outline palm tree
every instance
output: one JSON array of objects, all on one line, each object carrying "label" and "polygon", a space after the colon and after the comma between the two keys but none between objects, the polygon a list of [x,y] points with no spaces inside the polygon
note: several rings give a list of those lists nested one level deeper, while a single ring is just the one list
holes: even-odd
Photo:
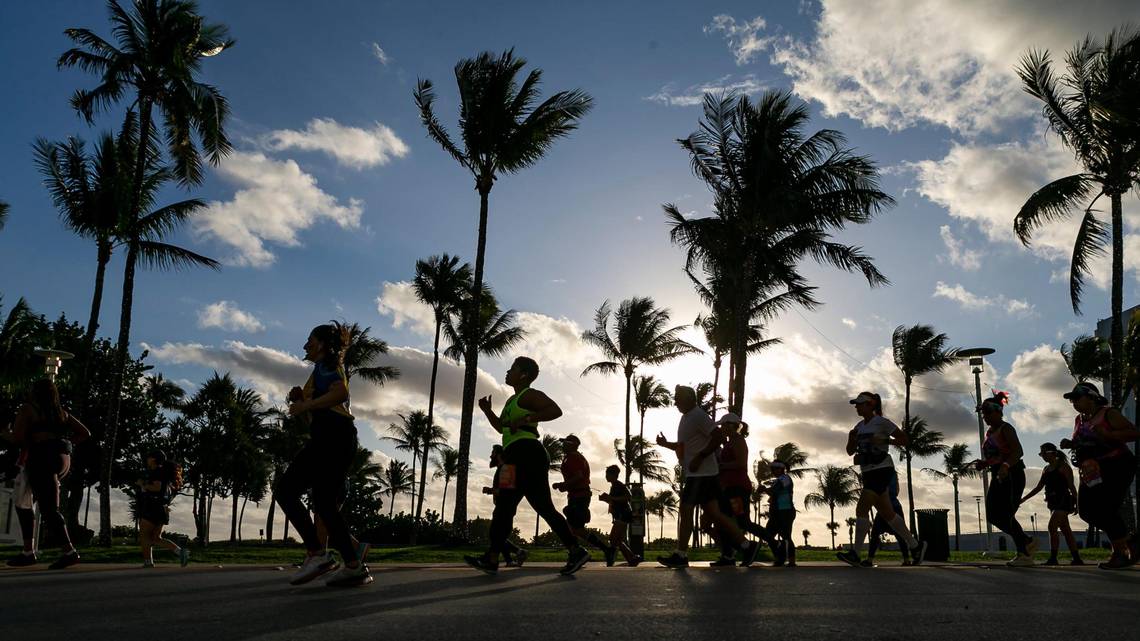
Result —
[{"label": "palm tree", "polygon": [[715,315],[725,314],[731,327],[729,409],[742,416],[747,362],[748,332],[760,301],[778,300],[770,315],[796,304],[810,308],[818,304],[798,265],[804,257],[848,271],[860,271],[873,287],[888,282],[861,248],[833,242],[830,235],[850,224],[863,224],[894,201],[879,189],[877,168],[871,160],[846,148],[842,133],[824,129],[808,136],[804,130],[809,114],[805,104],[794,102],[790,93],[769,91],[755,104],[748,97],[729,94],[705,96],[704,117],[697,132],[677,142],[689,153],[693,171],[713,192],[715,216],[687,219],[673,204],[664,205],[673,243],[686,248],[686,270],[695,282],[697,268],[707,277],[701,285],[711,296],[710,307]]},{"label": "palm tree", "polygon": [[403,493],[414,491],[414,472],[402,461],[392,459],[384,469],[380,481],[383,494],[389,496],[389,517],[393,515],[396,498]]},{"label": "palm tree", "polygon": [[[390,423],[387,429],[388,435],[381,439],[394,443],[398,451],[412,452],[411,469],[414,473],[423,451],[423,444],[430,436],[435,434],[438,428],[428,423],[426,413],[420,410],[416,410],[406,415],[402,414],[397,414],[401,420],[401,424]],[[414,512],[414,505],[410,512]]]},{"label": "palm tree", "polygon": [[811,534],[810,530],[804,528],[801,533],[804,539],[804,547],[808,547],[809,544],[808,541]]},{"label": "palm tree", "polygon": [[[699,315],[694,322],[695,326],[701,329],[708,344],[713,352],[714,378],[711,386],[713,398],[721,398],[718,392],[721,368],[724,356],[730,352],[735,331],[731,323],[731,315],[727,310],[721,309],[704,315]],[[763,339],[763,325],[750,322],[746,330],[747,354],[753,355],[782,342],[779,338]],[[715,309],[723,307],[721,299],[716,292],[698,280],[691,277],[703,300]],[[772,304],[766,300],[754,310],[754,316],[768,317],[772,310],[765,311],[765,306]],[[715,419],[716,415],[716,403],[709,414]]]},{"label": "palm tree", "polygon": [[715,387],[714,383],[703,382],[696,385],[695,390],[698,406],[711,416],[715,414],[716,407],[725,400],[723,397],[715,393]]},{"label": "palm tree", "polygon": [[[835,510],[837,506],[844,507],[857,501],[860,493],[857,480],[851,468],[832,465],[827,465],[816,471],[817,481],[817,490],[807,495],[804,500],[805,509],[816,506],[829,508],[831,523],[835,523]],[[831,529],[832,548],[835,549],[835,529]]]},{"label": "palm tree", "polygon": [[[591,364],[582,371],[582,377],[594,372],[605,374],[623,373],[626,381],[625,412],[625,450],[629,450],[631,437],[630,414],[633,387],[632,380],[637,367],[644,365],[659,365],[686,354],[700,353],[699,349],[682,340],[679,335],[685,326],[668,327],[671,313],[666,309],[657,307],[652,299],[647,297],[636,297],[622,301],[614,317],[614,326],[612,336],[609,327],[611,308],[607,300],[596,311],[594,329],[584,332],[582,337],[585,342],[599,348],[606,360]],[[625,469],[625,483],[629,483],[631,468],[627,465]]]},{"label": "palm tree", "polygon": [[671,478],[672,470],[667,466],[654,445],[643,438],[635,436],[630,441],[632,455],[627,462],[626,454],[621,439],[615,439],[613,443],[614,452],[620,464],[627,465],[638,474],[640,479],[647,478],[651,481],[656,481],[667,484]]},{"label": "palm tree", "polygon": [[1096,336],[1082,335],[1074,339],[1072,344],[1062,344],[1059,350],[1072,377],[1078,382],[1093,380],[1103,380],[1111,376],[1111,352],[1108,341],[1101,337]]},{"label": "palm tree", "polygon": [[[903,429],[911,424],[910,404],[911,396],[911,388],[914,378],[931,373],[940,373],[958,359],[956,348],[947,348],[948,337],[943,333],[935,333],[933,326],[917,324],[911,327],[897,326],[892,335],[892,350],[894,363],[904,376],[905,396]],[[903,454],[907,457],[907,469],[910,529],[915,532],[915,517],[913,501],[913,490],[911,482],[911,459],[912,449],[906,449]]]},{"label": "palm tree", "polygon": [[976,477],[978,473],[970,463],[972,459],[968,444],[957,443],[947,448],[943,453],[942,469],[923,468],[923,471],[938,479],[950,480],[953,486],[955,519],[955,551],[960,550],[959,479]]},{"label": "palm tree", "polygon": [[440,338],[444,323],[453,317],[462,305],[465,291],[470,291],[471,269],[467,263],[460,265],[458,257],[443,254],[425,259],[417,260],[412,285],[417,299],[432,308],[435,325],[432,370],[429,388],[428,421],[434,424],[434,406],[438,367]]},{"label": "palm tree", "polygon": [[672,395],[666,386],[651,375],[645,376],[634,376],[632,380],[634,391],[633,397],[640,418],[639,437],[644,439],[644,422],[646,414],[649,409],[663,408],[671,405],[673,401]]},{"label": "palm tree", "polygon": [[[525,337],[525,331],[517,325],[517,312],[513,310],[501,311],[491,289],[485,286],[481,298],[481,313],[477,322],[472,323],[469,317],[472,309],[469,305],[465,304],[460,307],[455,319],[446,319],[444,325],[444,333],[450,345],[445,351],[445,355],[458,363],[467,358],[469,344],[475,345],[479,354],[492,357],[500,357],[505,355]],[[478,337],[473,341],[467,339],[471,335]]]},{"label": "palm tree", "polygon": [[908,505],[910,521],[912,525],[912,531],[917,531],[913,527],[915,520],[915,511],[913,493],[912,470],[912,461],[914,457],[923,458],[945,453],[949,447],[944,444],[944,434],[940,431],[929,429],[927,422],[921,416],[915,415],[906,420],[901,428],[910,440],[907,446],[896,448],[899,453],[906,461],[906,468],[908,491]]},{"label": "palm tree", "polygon": [[849,542],[853,548],[854,545],[854,529],[857,522],[857,519],[853,517],[849,517],[845,520],[845,524],[847,525],[849,533]]},{"label": "palm tree", "polygon": [[646,499],[646,512],[658,516],[660,521],[660,529],[659,538],[663,538],[663,522],[666,515],[672,516],[676,515],[679,507],[677,496],[673,492],[666,490],[662,490],[651,496]]},{"label": "palm tree", "polygon": [[770,461],[762,451],[758,453],[758,457],[754,467],[754,472],[758,481],[763,481],[773,477],[770,466],[773,461],[785,462],[787,474],[796,479],[801,478],[807,473],[816,471],[807,467],[809,456],[806,452],[800,449],[798,445],[792,442],[788,442],[776,447],[773,451],[773,456]]},{"label": "palm tree", "polygon": [[446,513],[446,500],[448,487],[451,480],[457,475],[460,461],[458,450],[454,449],[449,446],[444,446],[438,451],[438,455],[432,459],[434,469],[433,476],[433,480],[444,479],[445,483],[440,514],[442,515]]},{"label": "palm tree", "polygon": [[[578,90],[558,92],[539,104],[538,88],[542,71],[534,68],[519,85],[517,77],[527,62],[509,50],[498,57],[488,51],[472,59],[461,60],[454,69],[460,96],[460,120],[462,150],[453,140],[434,112],[435,95],[433,83],[425,78],[418,81],[414,97],[428,135],[473,176],[480,200],[476,258],[469,303],[473,311],[481,309],[490,191],[501,175],[516,173],[536,163],[557,140],[570,134],[593,104],[590,96]],[[466,495],[468,472],[466,463],[469,458],[479,352],[472,343],[464,357],[465,368],[459,446],[461,466],[457,479],[457,495],[454,522],[464,527],[467,521]],[[467,316],[469,321],[476,320],[473,312]]]},{"label": "palm tree", "polygon": [[418,520],[421,517],[426,490],[427,468],[429,459],[433,453],[441,451],[447,444],[449,436],[447,430],[441,426],[431,423],[425,415],[424,428],[419,440],[420,470],[419,498],[415,510],[415,516]]},{"label": "palm tree", "polygon": [[8,217],[10,206],[6,201],[0,201],[0,231],[4,228]]},{"label": "palm tree", "polygon": [[[1137,143],[1136,97],[1140,89],[1140,31],[1128,26],[1111,31],[1102,43],[1089,36],[1067,55],[1067,72],[1057,79],[1049,51],[1031,50],[1021,59],[1018,72],[1026,92],[1042,102],[1042,112],[1050,128],[1083,166],[1083,172],[1054,180],[1031,195],[1014,218],[1014,229],[1022,243],[1029,246],[1034,232],[1045,224],[1068,218],[1076,211],[1084,213],[1075,239],[1070,270],[1070,296],[1074,313],[1079,314],[1085,277],[1091,273],[1091,263],[1111,246],[1111,402],[1118,405],[1122,400],[1124,231],[1122,197],[1140,185],[1140,155]],[[1099,218],[1094,207],[1101,197],[1109,198],[1111,227]]]},{"label": "palm tree", "polygon": [[388,344],[384,340],[371,336],[371,327],[362,327],[357,323],[347,324],[349,339],[345,352],[344,361],[345,376],[350,380],[358,375],[361,379],[378,386],[383,386],[386,382],[397,379],[400,375],[399,369],[391,366],[377,365],[375,361],[379,357],[387,354],[389,350]]},{"label": "palm tree", "polygon": [[28,382],[24,379],[25,367],[31,364],[27,362],[28,345],[41,328],[44,321],[41,317],[35,314],[25,299],[21,297],[7,312],[0,327],[0,382],[9,393],[15,387],[21,387]]}]

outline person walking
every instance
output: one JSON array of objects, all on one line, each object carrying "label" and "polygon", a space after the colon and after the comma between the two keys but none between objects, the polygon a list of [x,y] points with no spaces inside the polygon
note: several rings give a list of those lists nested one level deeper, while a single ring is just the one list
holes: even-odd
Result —
[{"label": "person walking", "polygon": [[591,512],[590,507],[592,494],[590,486],[590,467],[588,461],[580,451],[581,440],[573,433],[559,440],[563,443],[564,458],[560,465],[560,471],[563,481],[552,484],[554,490],[566,493],[567,503],[562,512],[571,530],[576,537],[589,543],[602,550],[608,566],[612,566],[616,551],[596,534],[588,530],[586,526],[591,521]]},{"label": "person walking", "polygon": [[491,576],[497,573],[499,558],[511,531],[518,504],[525,498],[568,549],[568,558],[560,573],[568,576],[581,569],[590,559],[589,553],[581,547],[562,514],[555,509],[550,494],[549,472],[550,464],[549,457],[538,436],[538,423],[558,419],[563,414],[558,405],[544,393],[530,387],[539,374],[538,363],[527,357],[517,357],[506,374],[505,381],[514,391],[497,416],[492,409],[492,400],[490,396],[479,399],[479,406],[492,427],[502,435],[503,463],[498,497],[492,517],[489,549],[482,556],[464,556],[465,563]]},{"label": "person walking", "polygon": [[785,566],[791,568],[796,567],[796,550],[792,534],[793,525],[796,518],[796,510],[794,506],[794,481],[788,471],[787,465],[782,461],[776,460],[769,464],[773,478],[772,483],[765,490],[769,497],[769,516],[766,529],[772,536],[779,539],[773,550],[775,556],[774,566],[778,567]]},{"label": "person walking", "polygon": [[853,455],[855,465],[859,466],[863,488],[856,506],[855,542],[851,549],[837,553],[838,559],[856,567],[863,565],[860,555],[872,526],[870,511],[873,506],[894,531],[902,537],[910,552],[913,565],[920,565],[924,558],[927,543],[918,541],[908,529],[901,515],[895,512],[890,500],[889,485],[896,474],[889,446],[905,447],[909,442],[908,436],[895,424],[883,416],[881,396],[870,392],[862,392],[850,402],[861,419],[848,434],[846,450],[849,455]]},{"label": "person walking", "polygon": [[[717,460],[721,490],[720,507],[722,513],[731,517],[742,531],[749,533],[768,543],[775,555],[777,548],[776,542],[767,529],[750,521],[752,485],[748,472],[748,426],[734,413],[729,412],[716,421],[724,433],[726,440],[717,453]],[[720,557],[710,564],[714,567],[731,567],[736,565],[736,550],[731,540],[717,533],[721,549]]]},{"label": "person walking", "polygon": [[1077,504],[1077,492],[1074,482],[1074,474],[1068,461],[1053,443],[1047,442],[1040,446],[1040,456],[1047,462],[1037,486],[1022,498],[1020,504],[1024,503],[1044,489],[1047,509],[1051,512],[1048,527],[1050,539],[1050,556],[1044,565],[1053,566],[1058,565],[1059,533],[1064,536],[1071,558],[1070,565],[1084,565],[1080,552],[1069,522],[1069,515],[1075,512]]},{"label": "person walking", "polygon": [[720,511],[720,499],[719,468],[714,454],[725,439],[724,433],[698,404],[695,390],[691,387],[676,386],[673,403],[681,414],[678,426],[678,440],[670,443],[661,432],[656,437],[657,445],[673,450],[680,456],[685,474],[681,494],[680,518],[677,547],[669,556],[658,556],[658,563],[671,568],[688,568],[688,549],[693,527],[693,511],[699,506],[703,513],[725,538],[743,553],[742,566],[750,566],[755,560],[759,550],[759,544],[748,540],[733,519]]},{"label": "person walking", "polygon": [[611,568],[614,564],[617,550],[621,552],[628,566],[635,567],[641,563],[641,557],[632,552],[626,540],[629,525],[633,519],[632,509],[630,503],[632,496],[626,485],[619,480],[620,468],[616,465],[610,465],[605,470],[606,479],[610,484],[609,491],[601,494],[599,498],[609,506],[608,511],[612,518],[611,528],[609,534],[609,544],[606,554],[606,565]]},{"label": "person walking", "polygon": [[[492,448],[490,459],[490,467],[495,470],[491,486],[482,488],[483,493],[493,497],[493,502],[497,503],[501,468],[503,464],[502,459],[503,446],[496,443]],[[523,567],[528,557],[528,552],[507,538],[502,553],[506,567]]]},{"label": "person walking", "polygon": [[170,504],[182,486],[182,471],[180,466],[169,460],[162,450],[156,449],[147,454],[144,475],[136,483],[140,490],[137,499],[139,523],[139,539],[144,568],[154,568],[153,546],[161,546],[176,554],[182,567],[189,563],[189,551],[170,540],[163,537],[163,528],[170,523]]},{"label": "person walking", "polygon": [[1121,506],[1136,473],[1136,459],[1126,444],[1136,441],[1140,435],[1136,427],[1117,408],[1111,407],[1095,385],[1082,381],[1064,396],[1078,413],[1071,438],[1062,440],[1059,447],[1073,450],[1072,459],[1079,469],[1078,512],[1083,520],[1104,532],[1111,542],[1112,552],[1110,559],[1097,565],[1102,569],[1117,570],[1131,566],[1139,560],[1135,539],[1130,537],[1127,525],[1121,515]]},{"label": "person walking", "polygon": [[1004,420],[1004,407],[1008,402],[1008,395],[1000,392],[982,402],[980,409],[983,420],[988,427],[982,447],[982,459],[975,461],[975,468],[979,470],[989,469],[991,482],[986,499],[986,514],[989,521],[1000,530],[1010,536],[1018,554],[1006,564],[1012,567],[1029,567],[1035,564],[1033,556],[1037,547],[1036,541],[1026,533],[1016,519],[1016,510],[1020,504],[1026,481],[1022,447],[1014,427]]},{"label": "person walking", "polygon": [[[338,498],[343,494],[348,472],[358,447],[357,433],[353,415],[349,412],[350,393],[344,367],[344,356],[349,340],[348,328],[336,321],[313,328],[304,346],[305,359],[314,364],[314,369],[304,387],[291,389],[289,411],[290,416],[307,415],[310,420],[310,439],[297,454],[277,484],[275,499],[304,542],[307,552],[306,559],[290,581],[294,586],[307,583],[322,575],[332,572],[326,581],[327,586],[353,586],[370,584],[373,579],[366,564],[360,559],[347,525],[337,506]],[[322,521],[327,532],[327,542],[321,538],[301,497],[309,490],[314,510]],[[343,564],[337,571],[338,563],[326,547],[329,543],[340,553]]]},{"label": "person walking", "polygon": [[[862,561],[862,567],[878,567],[873,560],[882,543],[882,536],[889,532],[896,537],[902,557],[902,565],[907,566],[911,565],[908,548],[904,539],[898,533],[893,530],[888,522],[881,513],[876,512],[869,538],[867,558]],[[899,486],[897,470],[890,483],[888,490],[893,510],[897,514],[903,514],[903,508],[899,499]]]}]

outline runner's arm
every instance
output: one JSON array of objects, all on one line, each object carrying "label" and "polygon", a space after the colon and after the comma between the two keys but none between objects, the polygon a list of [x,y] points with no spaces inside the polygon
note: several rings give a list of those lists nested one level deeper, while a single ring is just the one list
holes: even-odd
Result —
[{"label": "runner's arm", "polygon": [[846,447],[846,451],[848,455],[854,455],[856,451],[857,437],[857,428],[853,428],[849,433],[848,437],[848,441]]},{"label": "runner's arm", "polygon": [[1120,411],[1113,408],[1111,408],[1106,412],[1105,417],[1111,429],[1100,433],[1101,435],[1109,439],[1126,443],[1135,441],[1140,437],[1140,433],[1132,422],[1127,419]]},{"label": "runner's arm", "polygon": [[1024,503],[1037,494],[1041,491],[1045,483],[1045,478],[1043,474],[1035,488],[1031,491],[1023,496],[1020,500],[1019,504]]},{"label": "runner's arm", "polygon": [[1075,484],[1073,471],[1067,464],[1062,467],[1062,473],[1066,479],[1069,491],[1074,500],[1078,498],[1078,493]]},{"label": "runner's arm", "polygon": [[310,411],[330,408],[345,403],[349,398],[349,393],[348,388],[343,380],[336,380],[330,386],[326,393],[316,398],[308,400],[304,400],[293,403],[289,406],[289,411],[290,415],[296,415]]},{"label": "runner's arm", "polygon": [[910,443],[909,435],[902,429],[895,424],[895,428],[888,438],[888,442],[893,445],[900,448],[906,448]]},{"label": "runner's arm", "polygon": [[552,421],[562,416],[563,412],[558,405],[543,392],[536,390],[528,390],[518,401],[518,406],[527,411],[527,415],[521,421],[526,424]]},{"label": "runner's arm", "polygon": [[88,439],[91,435],[90,430],[72,414],[68,413],[66,418],[66,422],[71,431],[72,440],[76,443],[80,443]]},{"label": "runner's arm", "polygon": [[676,452],[680,444],[679,442],[669,442],[663,434],[660,431],[656,438],[656,444]]}]

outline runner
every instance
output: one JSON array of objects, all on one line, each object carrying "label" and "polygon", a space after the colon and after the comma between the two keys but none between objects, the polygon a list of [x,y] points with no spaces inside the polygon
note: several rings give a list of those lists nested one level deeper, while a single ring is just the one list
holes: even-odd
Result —
[{"label": "runner", "polygon": [[559,469],[564,481],[552,484],[553,490],[567,493],[567,505],[562,511],[571,530],[576,537],[586,541],[602,550],[608,566],[613,566],[616,550],[587,529],[586,525],[591,519],[590,505],[591,499],[589,463],[580,452],[580,439],[572,434],[560,439],[563,445],[564,457]]},{"label": "runner", "polygon": [[724,433],[698,404],[695,389],[685,386],[676,386],[673,402],[681,414],[678,427],[678,441],[670,443],[661,432],[656,439],[658,445],[674,450],[680,456],[685,474],[681,495],[680,518],[677,547],[670,556],[658,556],[658,562],[667,567],[682,568],[689,565],[687,554],[693,527],[693,512],[698,505],[726,539],[732,542],[743,554],[742,566],[748,567],[754,562],[759,550],[759,544],[748,540],[732,518],[722,513],[719,507],[720,492],[719,471],[716,456],[711,456],[725,439]]},{"label": "runner", "polygon": [[[902,565],[907,566],[911,565],[908,548],[904,539],[898,533],[894,532],[890,525],[881,513],[877,512],[873,521],[868,545],[867,558],[862,561],[862,567],[878,567],[874,562],[874,558],[882,542],[882,536],[890,531],[896,537],[902,557]],[[903,514],[903,508],[899,499],[899,485],[897,471],[890,481],[889,492],[892,508],[896,514]]]},{"label": "runner", "polygon": [[157,449],[147,454],[145,475],[135,483],[141,488],[137,498],[139,522],[139,538],[144,568],[154,568],[153,547],[159,545],[175,553],[182,567],[187,566],[189,559],[189,551],[173,542],[162,537],[164,527],[169,524],[170,504],[182,486],[182,472],[180,466],[168,460],[164,452]]},{"label": "runner", "polygon": [[321,539],[301,497],[310,490],[314,510],[321,518],[328,532],[328,540],[340,553],[344,565],[325,582],[330,586],[368,585],[373,579],[366,564],[361,561],[346,523],[336,504],[343,492],[348,470],[358,448],[357,433],[349,406],[349,389],[343,366],[344,353],[349,339],[347,327],[334,321],[314,328],[304,346],[305,359],[314,364],[314,369],[300,395],[290,392],[289,415],[309,414],[311,434],[309,440],[295,457],[277,485],[275,499],[304,542],[307,550],[306,560],[291,579],[290,584],[301,585],[336,569],[338,564]]},{"label": "runner", "polygon": [[479,406],[493,428],[502,434],[503,462],[498,498],[492,518],[489,550],[482,556],[465,556],[465,562],[490,576],[497,573],[499,557],[505,547],[519,503],[524,497],[568,549],[568,560],[559,573],[569,576],[582,568],[590,559],[589,553],[580,546],[565,519],[555,508],[551,499],[549,479],[550,458],[538,437],[538,423],[555,420],[563,414],[559,406],[545,394],[529,387],[539,374],[538,364],[530,358],[518,357],[506,373],[505,382],[516,391],[506,402],[499,416],[493,413],[491,396],[479,399]]},{"label": "runner", "polygon": [[[60,479],[69,473],[73,443],[81,442],[90,436],[89,430],[77,419],[62,408],[58,391],[54,381],[42,379],[33,383],[27,402],[19,410],[15,419],[12,439],[14,443],[28,450],[24,469],[34,500],[39,509],[41,521],[44,525],[55,530],[62,542],[62,556],[50,565],[50,569],[62,569],[79,563],[80,558],[71,541],[66,525],[66,521],[59,508]],[[27,530],[21,517],[21,525],[27,537]],[[35,563],[34,552],[31,561]]]},{"label": "runner", "polygon": [[856,398],[849,401],[853,405],[861,419],[849,433],[846,450],[848,454],[854,456],[854,463],[859,466],[863,487],[856,509],[855,541],[852,549],[837,553],[837,558],[855,567],[861,567],[860,553],[871,529],[870,511],[873,506],[891,528],[902,537],[910,551],[913,565],[922,564],[926,549],[926,543],[917,541],[907,528],[902,516],[895,512],[890,500],[889,486],[895,474],[894,463],[889,450],[890,445],[905,447],[909,442],[907,435],[895,424],[883,416],[881,396],[868,392],[861,392]]},{"label": "runner", "polygon": [[[748,427],[736,414],[729,412],[716,421],[721,426],[727,440],[718,452],[719,482],[721,487],[720,508],[723,513],[733,518],[740,529],[751,534],[768,543],[775,555],[778,546],[768,530],[750,520],[752,487],[748,472],[748,447],[747,443]],[[718,541],[721,546],[721,556],[710,564],[714,567],[731,567],[736,565],[735,555],[736,551],[731,540],[718,534]]]},{"label": "runner", "polygon": [[643,560],[638,555],[634,554],[627,544],[626,537],[629,525],[633,519],[633,515],[630,503],[632,496],[626,485],[619,480],[620,468],[616,465],[611,465],[606,468],[606,480],[611,484],[608,493],[602,493],[599,498],[609,505],[609,512],[612,517],[612,523],[609,535],[609,547],[606,557],[606,567],[613,567],[615,560],[616,550],[620,550],[627,564],[631,567],[636,567]]},{"label": "runner", "polygon": [[1109,560],[1098,564],[1101,569],[1116,570],[1135,564],[1138,558],[1134,542],[1130,544],[1128,528],[1121,515],[1121,507],[1136,472],[1136,460],[1126,443],[1136,441],[1140,434],[1132,423],[1107,401],[1091,383],[1079,383],[1064,396],[1078,413],[1072,438],[1061,440],[1060,447],[1073,450],[1073,461],[1080,469],[1080,485],[1078,491],[1079,515],[1089,524],[1104,531],[1111,541],[1112,554]]},{"label": "runner", "polygon": [[1059,531],[1063,534],[1071,556],[1070,565],[1084,565],[1069,522],[1069,515],[1076,510],[1077,495],[1072,468],[1066,458],[1053,443],[1047,442],[1041,445],[1040,454],[1047,464],[1036,487],[1021,499],[1022,505],[1044,488],[1046,505],[1050,512],[1048,527],[1050,538],[1051,554],[1045,565],[1053,566],[1058,565]]},{"label": "runner", "polygon": [[777,460],[770,464],[773,481],[766,491],[769,496],[769,517],[766,529],[774,536],[780,539],[777,547],[773,548],[775,558],[774,567],[780,567],[785,565],[790,568],[796,567],[795,545],[791,531],[797,514],[794,505],[794,482],[784,462]]},{"label": "runner", "polygon": [[[483,493],[492,496],[496,505],[498,500],[498,491],[500,476],[500,469],[502,465],[502,445],[497,444],[492,447],[490,458],[490,467],[495,470],[491,487],[483,487]],[[523,567],[529,553],[507,538],[502,554],[507,567]]]},{"label": "runner", "polygon": [[1018,554],[1006,564],[1012,567],[1029,567],[1035,564],[1033,557],[1037,547],[1036,541],[1026,533],[1017,521],[1015,514],[1025,487],[1025,465],[1022,459],[1023,451],[1015,430],[1003,417],[1003,409],[1009,398],[1004,392],[998,392],[993,397],[982,402],[980,409],[983,419],[988,427],[982,447],[982,459],[974,462],[977,470],[988,469],[991,481],[986,501],[986,514],[989,521],[1012,538]]}]

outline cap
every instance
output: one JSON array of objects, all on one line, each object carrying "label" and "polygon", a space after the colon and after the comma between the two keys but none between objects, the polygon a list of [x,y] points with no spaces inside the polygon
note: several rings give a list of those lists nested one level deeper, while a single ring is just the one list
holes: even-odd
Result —
[{"label": "cap", "polygon": [[1055,453],[1059,451],[1056,445],[1051,442],[1044,442],[1040,447],[1040,452],[1042,453],[1051,452]]},{"label": "cap", "polygon": [[568,442],[573,443],[576,445],[580,445],[580,438],[573,434],[570,434],[565,437],[560,439],[560,441],[565,443]]},{"label": "cap", "polygon": [[876,399],[868,393],[864,392],[859,394],[856,398],[850,400],[849,403],[853,405],[866,402],[872,402]]},{"label": "cap", "polygon": [[728,423],[741,423],[742,421],[740,417],[734,413],[730,412],[725,414],[716,421],[716,425],[722,425]]},{"label": "cap", "polygon": [[1086,396],[1092,396],[1095,398],[1102,398],[1098,388],[1094,384],[1087,382],[1081,382],[1076,384],[1070,392],[1064,394],[1063,398],[1070,400]]}]

